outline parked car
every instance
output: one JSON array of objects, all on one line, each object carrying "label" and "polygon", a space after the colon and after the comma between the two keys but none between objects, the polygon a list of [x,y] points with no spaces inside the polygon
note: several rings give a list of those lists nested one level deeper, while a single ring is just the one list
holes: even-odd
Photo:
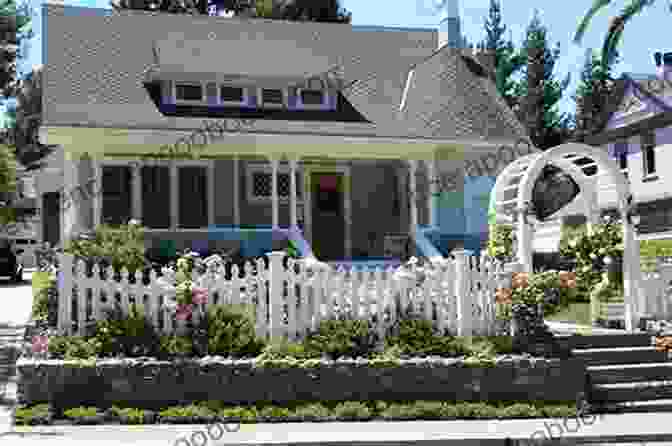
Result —
[{"label": "parked car", "polygon": [[18,256],[19,256],[25,251],[22,249],[18,249],[15,253],[10,242],[7,238],[0,240],[0,276],[9,277],[12,282],[21,282],[23,279],[23,266]]}]

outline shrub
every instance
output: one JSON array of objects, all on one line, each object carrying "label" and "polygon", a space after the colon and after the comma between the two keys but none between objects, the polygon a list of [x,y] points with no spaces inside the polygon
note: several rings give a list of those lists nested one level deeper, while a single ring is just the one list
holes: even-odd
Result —
[{"label": "shrub", "polygon": [[107,225],[99,225],[92,234],[84,234],[66,245],[65,252],[74,255],[76,259],[82,259],[107,266],[111,266],[117,271],[125,267],[132,273],[147,266],[147,262],[145,258],[145,246],[143,228],[132,220],[126,225],[115,226]]},{"label": "shrub", "polygon": [[32,276],[33,303],[32,310],[32,318],[41,326],[55,327],[57,325],[58,305],[58,292],[56,276],[49,272],[45,272],[37,271]]},{"label": "shrub", "polygon": [[386,346],[397,346],[403,354],[418,356],[428,356],[432,355],[452,357],[456,356],[456,352],[452,337],[439,334],[435,329],[431,321],[415,317],[403,317],[388,328],[386,335]]},{"label": "shrub", "polygon": [[31,407],[22,406],[17,408],[14,415],[15,423],[18,425],[47,425],[51,424],[53,417],[53,412],[49,404],[39,404]]},{"label": "shrub", "polygon": [[160,411],[158,415],[161,422],[177,424],[195,424],[210,423],[216,420],[217,414],[208,408],[206,407],[192,404],[184,407],[171,407]]},{"label": "shrub", "polygon": [[320,356],[316,352],[307,350],[305,345],[302,343],[295,343],[284,340],[280,342],[274,342],[267,345],[259,357],[260,360],[277,360],[289,358],[302,359],[316,358]]},{"label": "shrub", "polygon": [[228,407],[217,410],[219,417],[225,420],[239,422],[251,422],[257,420],[258,416],[258,412],[256,407],[254,406],[245,407],[241,406],[237,406],[233,407]]},{"label": "shrub", "polygon": [[300,406],[295,409],[294,414],[295,418],[301,421],[326,421],[331,419],[331,411],[326,407],[319,403],[314,403]]},{"label": "shrub", "polygon": [[540,411],[534,406],[530,404],[524,403],[517,403],[512,405],[500,408],[497,411],[499,417],[506,418],[518,418],[533,417],[537,417],[541,415]]},{"label": "shrub", "polygon": [[489,227],[489,236],[487,246],[487,252],[488,256],[502,262],[509,261],[513,256],[513,227],[509,225],[494,224]]},{"label": "shrub", "polygon": [[378,343],[378,336],[370,321],[343,317],[339,319],[333,319],[322,321],[316,331],[308,335],[305,342],[308,351],[312,354],[324,354],[333,359],[341,357],[367,357],[374,353]]},{"label": "shrub", "polygon": [[169,335],[167,336],[161,336],[160,343],[160,351],[159,356],[163,358],[188,357],[192,356],[194,352],[194,346],[193,339],[188,336],[183,336]]},{"label": "shrub", "polygon": [[254,312],[252,307],[225,305],[217,305],[210,308],[207,314],[208,354],[234,357],[238,358],[245,357],[256,357],[261,353],[264,347],[264,341],[256,336]]},{"label": "shrub", "polygon": [[289,408],[276,406],[268,406],[261,408],[258,413],[258,418],[261,421],[269,421],[280,422],[289,420],[292,416],[291,410]]},{"label": "shrub", "polygon": [[344,421],[353,420],[351,421],[362,420],[370,420],[373,416],[372,410],[364,403],[356,401],[347,401],[338,404],[334,407],[333,412],[334,418]]},{"label": "shrub", "polygon": [[74,359],[89,359],[99,356],[102,347],[99,341],[94,338],[89,339],[79,336],[55,336],[48,339],[48,351],[52,357],[56,358],[69,360]]},{"label": "shrub", "polygon": [[96,322],[94,337],[101,345],[101,354],[105,356],[114,356],[121,355],[129,357],[148,356],[158,356],[160,347],[160,336],[150,320],[146,318],[144,309],[141,305],[133,304],[129,309],[127,316],[118,305],[107,311],[106,319]]},{"label": "shrub", "polygon": [[105,414],[94,407],[78,407],[74,408],[68,409],[64,411],[64,416],[69,419],[73,420],[75,424],[85,425],[98,424],[102,422],[105,418]]},{"label": "shrub", "polygon": [[114,405],[109,411],[110,415],[117,419],[123,424],[152,424],[155,420],[156,414],[152,411],[145,410],[137,408],[121,408]]}]

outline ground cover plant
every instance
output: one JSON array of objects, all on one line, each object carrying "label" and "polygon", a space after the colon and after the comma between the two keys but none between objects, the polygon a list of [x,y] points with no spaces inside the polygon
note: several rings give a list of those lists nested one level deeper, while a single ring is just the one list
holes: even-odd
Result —
[{"label": "ground cover plant", "polygon": [[57,409],[48,404],[43,403],[31,406],[19,406],[15,412],[16,425],[87,424],[155,424],[200,424],[216,422],[236,422],[249,423],[272,422],[327,422],[331,421],[410,420],[491,419],[504,419],[574,417],[578,415],[577,404],[573,402],[540,402],[536,401],[518,402],[505,401],[488,403],[448,401],[389,401],[298,402],[288,405],[275,405],[267,403],[244,406],[225,405],[217,401],[205,401],[188,405],[166,407],[155,411],[114,405],[110,407],[81,407]]}]

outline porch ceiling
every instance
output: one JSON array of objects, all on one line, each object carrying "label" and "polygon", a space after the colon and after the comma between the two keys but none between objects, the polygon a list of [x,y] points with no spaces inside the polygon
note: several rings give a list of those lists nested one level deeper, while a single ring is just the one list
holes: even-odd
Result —
[{"label": "porch ceiling", "polygon": [[[479,141],[436,141],[424,139],[410,139],[314,134],[274,134],[252,133],[232,133],[215,139],[209,144],[193,147],[194,157],[203,159],[233,156],[296,156],[302,158],[363,159],[431,159],[436,152],[491,151],[497,144],[493,142]],[[178,152],[187,152],[187,142],[195,132],[172,130],[146,130],[76,127],[41,127],[40,132],[41,142],[63,146],[69,157],[87,153],[93,157],[126,157],[131,158],[152,154],[165,153],[180,140]],[[201,142],[202,137],[196,139]]]}]

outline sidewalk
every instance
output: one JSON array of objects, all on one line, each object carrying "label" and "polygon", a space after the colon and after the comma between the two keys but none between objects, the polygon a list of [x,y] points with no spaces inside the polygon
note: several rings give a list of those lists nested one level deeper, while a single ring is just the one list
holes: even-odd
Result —
[{"label": "sidewalk", "polygon": [[[575,419],[427,421],[391,422],[262,424],[245,425],[237,432],[224,432],[205,442],[197,436],[192,445],[288,445],[307,446],[352,444],[361,446],[404,445],[414,444],[507,446],[535,444],[597,444],[609,442],[672,442],[671,414],[661,413],[607,415],[584,418],[593,425],[583,424],[578,427]],[[116,446],[126,445],[159,446],[187,446],[187,442],[177,442],[178,438],[206,429],[204,425],[154,425],[150,426],[101,426],[17,427],[14,432],[0,434],[0,443],[24,446],[47,444],[51,446],[79,445]],[[530,440],[542,440],[544,431],[547,439],[551,435],[558,441],[540,442],[530,442]]]}]

